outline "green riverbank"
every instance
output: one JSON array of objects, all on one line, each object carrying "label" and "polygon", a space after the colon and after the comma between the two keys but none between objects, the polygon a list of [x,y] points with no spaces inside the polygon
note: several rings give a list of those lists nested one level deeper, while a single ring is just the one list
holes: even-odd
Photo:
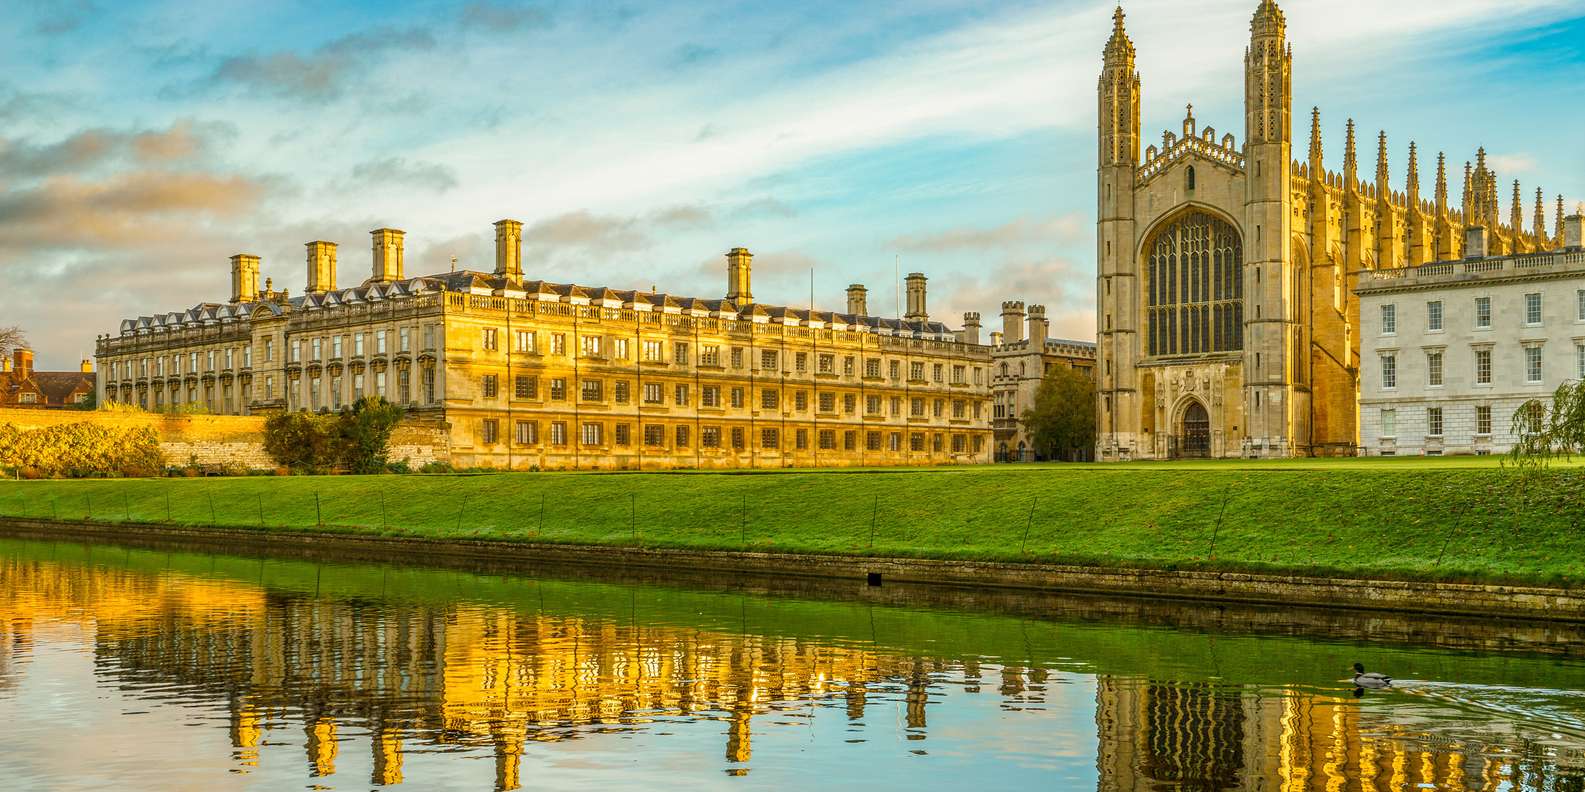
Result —
[{"label": "green riverbank", "polygon": [[1364,460],[1108,465],[1008,466],[916,470],[725,473],[524,473],[444,476],[304,477],[0,482],[0,515],[106,522],[138,522],[546,543],[1049,563],[1412,580],[1435,580],[1571,587],[1585,577],[1585,473],[1573,466],[1523,480],[1486,459]]}]

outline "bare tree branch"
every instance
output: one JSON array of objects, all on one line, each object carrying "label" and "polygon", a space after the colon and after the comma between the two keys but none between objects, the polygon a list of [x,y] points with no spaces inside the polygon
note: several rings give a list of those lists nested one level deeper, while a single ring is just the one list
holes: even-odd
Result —
[{"label": "bare tree branch", "polygon": [[10,327],[0,327],[0,358],[9,358],[15,349],[26,346],[25,334],[19,327],[14,326]]}]

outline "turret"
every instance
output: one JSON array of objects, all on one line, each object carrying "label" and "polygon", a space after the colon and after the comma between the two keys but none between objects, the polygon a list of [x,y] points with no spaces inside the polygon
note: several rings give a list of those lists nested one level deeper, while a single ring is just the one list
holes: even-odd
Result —
[{"label": "turret", "polygon": [[1134,65],[1135,50],[1124,29],[1124,14],[1120,5],[1113,14],[1114,27],[1103,54],[1103,68],[1099,83],[1100,163],[1104,166],[1126,165],[1133,167],[1139,164],[1140,130],[1140,81]]},{"label": "turret", "polygon": [[963,343],[977,345],[981,344],[981,315],[977,312],[965,312],[963,316],[963,329],[960,334],[960,339]]},{"label": "turret", "polygon": [[1028,311],[1028,334],[1029,348],[1036,351],[1044,350],[1049,327],[1045,312],[1045,305],[1030,305]]},{"label": "turret", "polygon": [[1003,301],[1001,308],[1001,314],[1003,329],[1001,334],[1003,343],[1011,345],[1024,340],[1024,327],[1025,313],[1024,304],[1020,301]]}]

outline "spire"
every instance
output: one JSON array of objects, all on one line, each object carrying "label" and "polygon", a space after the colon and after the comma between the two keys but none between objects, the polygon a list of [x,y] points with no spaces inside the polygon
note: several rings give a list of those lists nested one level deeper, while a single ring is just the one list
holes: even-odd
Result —
[{"label": "spire", "polygon": [[1108,64],[1119,63],[1125,60],[1131,64],[1135,54],[1134,46],[1128,37],[1125,28],[1125,13],[1119,4],[1113,13],[1114,27],[1104,51],[1105,60]]},{"label": "spire", "polygon": [[1547,240],[1545,229],[1545,204],[1543,190],[1537,186],[1535,195],[1534,212],[1534,224],[1533,233],[1539,246],[1544,246]]},{"label": "spire", "polygon": [[1378,150],[1376,168],[1376,181],[1379,197],[1385,200],[1388,192],[1388,169],[1387,146],[1387,137],[1385,131],[1380,131],[1378,138]]},{"label": "spire", "polygon": [[1472,216],[1472,210],[1473,186],[1471,165],[1467,160],[1464,166],[1464,176],[1462,202],[1462,212],[1464,216],[1464,222],[1466,226],[1480,226],[1484,224],[1484,219]]},{"label": "spire", "polygon": [[1357,170],[1356,143],[1354,120],[1348,119],[1345,140],[1344,167],[1345,189],[1353,189],[1355,185]]},{"label": "spire", "polygon": [[1515,180],[1513,184],[1513,192],[1510,209],[1510,224],[1513,230],[1516,234],[1522,231],[1523,214],[1521,184],[1519,180]]},{"label": "spire", "polygon": [[1564,201],[1563,197],[1560,193],[1556,199],[1556,220],[1555,224],[1556,244],[1558,247],[1562,247],[1563,239],[1563,231],[1565,216]]},{"label": "spire", "polygon": [[1253,36],[1258,37],[1264,35],[1282,37],[1285,32],[1285,17],[1283,13],[1273,0],[1262,0],[1251,21],[1251,31]]},{"label": "spire", "polygon": [[1406,177],[1406,193],[1410,209],[1418,211],[1419,183],[1419,178],[1417,158],[1417,145],[1411,141],[1409,149]]},{"label": "spire", "polygon": [[1309,161],[1312,167],[1312,178],[1321,178],[1320,167],[1323,158],[1322,141],[1320,127],[1320,116],[1318,107],[1312,107],[1312,120],[1309,144]]},{"label": "spire", "polygon": [[1245,84],[1246,142],[1252,145],[1292,143],[1291,122],[1292,101],[1291,82],[1292,63],[1291,50],[1286,43],[1284,17],[1274,2],[1264,0],[1251,20],[1251,36],[1245,57]]},{"label": "spire", "polygon": [[1435,198],[1438,214],[1444,214],[1447,210],[1447,183],[1445,153],[1439,151],[1437,161],[1437,168],[1435,188]]}]

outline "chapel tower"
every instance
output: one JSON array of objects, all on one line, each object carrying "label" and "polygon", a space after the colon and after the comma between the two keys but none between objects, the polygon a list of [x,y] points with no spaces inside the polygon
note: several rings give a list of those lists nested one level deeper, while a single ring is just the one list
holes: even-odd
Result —
[{"label": "chapel tower", "polygon": [[1123,10],[1119,6],[1113,14],[1114,27],[1103,54],[1103,66],[1099,80],[1098,239],[1098,348],[1097,377],[1099,431],[1125,443],[1133,442],[1135,430],[1130,418],[1139,412],[1136,354],[1139,344],[1136,304],[1140,295],[1138,263],[1134,253],[1135,238],[1134,201],[1135,177],[1141,152],[1140,81],[1135,65],[1135,48],[1125,32]]}]

